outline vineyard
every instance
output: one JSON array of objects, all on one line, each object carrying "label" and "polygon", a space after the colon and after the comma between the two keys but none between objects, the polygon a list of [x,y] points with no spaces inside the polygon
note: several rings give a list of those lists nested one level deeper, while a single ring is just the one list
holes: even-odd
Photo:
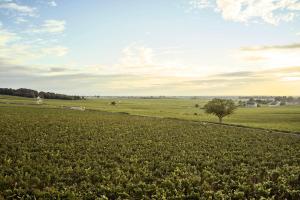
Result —
[{"label": "vineyard", "polygon": [[[42,105],[37,105],[36,99],[19,97],[7,96],[0,95],[0,105],[29,106],[33,106],[57,108],[65,107],[80,106],[89,109],[112,112],[122,112],[134,115],[181,119],[197,121],[201,121],[218,122],[217,118],[211,115],[206,114],[202,108],[207,103],[207,99],[177,99],[173,98],[167,99],[136,99],[132,98],[124,99],[93,99],[70,101],[72,100],[64,100],[44,99]],[[234,114],[228,117],[224,118],[224,123],[260,128],[271,129],[275,130],[296,132],[300,133],[300,105],[289,106],[271,107],[265,106],[257,108],[238,108]],[[114,101],[118,103],[114,107],[110,104]],[[195,103],[199,105],[199,107],[195,107]]]},{"label": "vineyard", "polygon": [[126,114],[95,111],[78,111],[52,108],[1,106],[0,114],[0,199],[178,199],[289,199],[296,200],[300,199],[300,135],[295,134],[279,133],[255,129],[208,124],[204,123],[171,119],[161,119],[148,117],[132,116]]}]

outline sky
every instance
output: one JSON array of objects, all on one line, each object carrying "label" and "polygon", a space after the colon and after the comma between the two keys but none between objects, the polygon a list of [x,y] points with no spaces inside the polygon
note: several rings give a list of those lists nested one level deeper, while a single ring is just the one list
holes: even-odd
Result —
[{"label": "sky", "polygon": [[252,95],[300,95],[300,0],[132,0],[0,0],[0,88],[29,88],[37,90],[77,95],[143,96],[154,95],[189,96]]}]

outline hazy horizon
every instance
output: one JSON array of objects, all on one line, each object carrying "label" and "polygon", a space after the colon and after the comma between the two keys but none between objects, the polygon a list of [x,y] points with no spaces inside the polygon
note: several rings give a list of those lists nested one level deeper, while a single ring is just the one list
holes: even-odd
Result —
[{"label": "hazy horizon", "polygon": [[300,0],[267,0],[263,1],[243,0],[178,0],[150,1],[142,0],[120,1],[92,0],[85,1],[49,0],[0,0],[0,88],[26,88],[67,94],[113,96],[276,96],[300,96]]}]

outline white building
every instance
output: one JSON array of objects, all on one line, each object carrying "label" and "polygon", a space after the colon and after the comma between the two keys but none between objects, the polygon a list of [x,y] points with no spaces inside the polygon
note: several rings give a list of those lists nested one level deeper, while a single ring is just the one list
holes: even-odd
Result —
[{"label": "white building", "polygon": [[42,104],[43,103],[43,99],[38,96],[36,102],[38,104]]},{"label": "white building", "polygon": [[246,102],[245,107],[251,108],[255,108],[259,106],[258,105],[256,102],[247,101],[249,102]]},{"label": "white building", "polygon": [[267,106],[272,107],[276,107],[280,106],[281,102],[279,101],[274,101],[272,102]]},{"label": "white building", "polygon": [[75,107],[70,107],[71,110],[74,110],[85,111],[85,107],[80,106],[78,107],[73,106]]},{"label": "white building", "polygon": [[297,105],[299,103],[295,102],[286,102],[286,105]]}]

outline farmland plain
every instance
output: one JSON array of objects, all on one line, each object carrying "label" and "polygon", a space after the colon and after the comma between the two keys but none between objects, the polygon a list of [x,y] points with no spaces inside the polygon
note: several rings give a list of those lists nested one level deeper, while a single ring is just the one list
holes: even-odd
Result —
[{"label": "farmland plain", "polygon": [[[217,122],[217,118],[213,116],[205,114],[201,107],[208,101],[205,99],[136,99],[113,98],[111,99],[106,99],[84,100],[77,101],[55,100],[44,100],[43,104],[38,106],[45,107],[60,108],[64,106],[83,106],[89,109],[113,112],[123,112],[135,115],[148,116],[166,118],[175,118],[180,119],[200,121]],[[248,126],[251,127],[261,128],[286,131],[300,132],[300,105],[295,105],[293,106],[289,106],[271,107],[265,106],[258,108],[240,108],[231,116],[224,118],[224,123]],[[26,105],[36,106],[35,100],[27,98],[4,96],[0,96],[0,105],[9,105],[9,104],[25,106]],[[116,107],[109,104],[113,101],[117,102]],[[196,103],[200,106],[198,108],[194,107]]]},{"label": "farmland plain", "polygon": [[234,127],[175,119],[164,119],[90,110],[84,112],[66,109],[48,108],[37,106],[25,106],[0,104],[0,116],[0,199],[135,199],[293,199],[300,199],[300,138],[298,134],[280,133],[248,128]]}]

